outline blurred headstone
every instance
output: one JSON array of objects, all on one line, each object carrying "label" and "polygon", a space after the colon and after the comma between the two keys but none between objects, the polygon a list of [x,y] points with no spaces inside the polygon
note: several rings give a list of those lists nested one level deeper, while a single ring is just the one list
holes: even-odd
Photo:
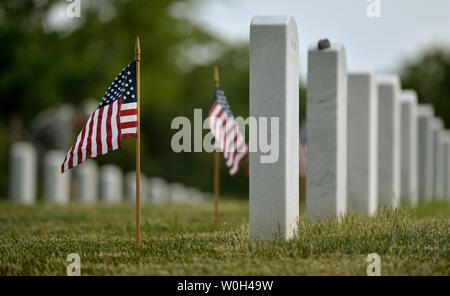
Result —
[{"label": "blurred headstone", "polygon": [[405,90],[401,92],[400,100],[401,98],[401,189],[400,194],[402,202],[409,205],[416,205],[418,201],[418,173],[417,169],[418,155],[418,142],[417,138],[418,134],[417,106],[418,102],[416,92],[412,90]]},{"label": "blurred headstone", "polygon": [[444,195],[447,201],[450,201],[450,131],[446,130],[444,138],[444,160],[445,166],[444,175],[445,193]]},{"label": "blurred headstone", "polygon": [[12,143],[10,152],[9,185],[10,198],[12,202],[20,204],[34,204],[36,197],[36,185],[37,165],[36,152],[34,148],[30,143],[22,142]]},{"label": "blurred headstone", "polygon": [[[290,239],[296,234],[299,211],[299,63],[299,50],[297,26],[294,18],[286,15],[253,16],[250,27],[250,116],[257,118],[264,117],[274,125],[272,118],[279,118],[279,129],[276,134],[271,134],[272,128],[268,128],[265,137],[279,140],[279,152],[276,159],[264,161],[265,153],[260,150],[249,153],[249,186],[250,196],[249,219],[249,235],[251,240],[266,239]],[[259,137],[252,134],[257,132],[250,130],[250,147],[256,147],[255,142]]]},{"label": "blurred headstone", "polygon": [[64,150],[72,144],[73,138],[72,132],[74,129],[75,109],[70,105],[63,105],[59,107],[47,109],[38,114],[32,121],[30,125],[31,137],[33,141],[39,148],[42,154],[49,150]]},{"label": "blurred headstone", "polygon": [[44,157],[44,171],[43,180],[43,198],[45,202],[50,203],[63,204],[67,204],[70,200],[70,172],[67,172],[61,175],[61,165],[63,162],[66,155],[63,151],[51,150],[46,153]]},{"label": "blurred headstone", "polygon": [[[133,202],[137,201],[136,200],[136,173],[135,171],[131,171],[126,173],[125,178],[125,193],[126,201]],[[147,185],[148,181],[146,175],[141,172],[140,183],[140,198],[141,202],[146,202],[149,200],[147,192],[148,187]]]},{"label": "blurred headstone", "polygon": [[189,199],[187,199],[191,202],[195,202],[194,203],[203,201],[203,194],[198,188],[190,187],[188,189],[189,195]]},{"label": "blurred headstone", "polygon": [[400,151],[401,147],[400,136],[401,121],[400,94],[401,89],[399,77],[395,75],[384,74],[386,75],[377,75],[378,91],[379,104],[378,107],[378,131],[379,135],[378,144],[378,202],[381,207],[387,206],[393,209],[397,208],[400,203],[400,172],[401,156]]},{"label": "blurred headstone", "polygon": [[90,159],[86,159],[83,163],[73,170],[75,184],[75,190],[74,197],[77,202],[84,203],[95,203],[98,199],[98,165],[94,160]]},{"label": "blurred headstone", "polygon": [[152,178],[148,178],[148,188],[150,200],[151,202],[156,203],[168,202],[170,197],[170,193],[169,188],[167,183],[164,179],[156,177],[150,177]]},{"label": "blurred headstone", "polygon": [[444,181],[443,177],[444,171],[444,161],[443,163],[444,152],[442,143],[442,139],[441,139],[443,131],[443,127],[444,127],[442,119],[438,118],[434,118],[432,122],[433,130],[433,141],[434,151],[433,158],[434,156],[433,167],[433,192],[432,199],[442,199],[444,192]]},{"label": "blurred headstone", "polygon": [[189,202],[189,198],[190,196],[189,192],[186,187],[182,184],[178,183],[172,183],[169,185],[170,189],[170,202],[175,203],[184,203]]},{"label": "blurred headstone", "polygon": [[434,114],[433,106],[426,104],[422,104],[418,106],[418,120],[418,171],[418,193],[419,201],[423,202],[431,199],[433,194],[433,173],[434,151],[432,125],[432,121]]},{"label": "blurred headstone", "polygon": [[122,172],[118,166],[112,165],[105,165],[100,168],[100,197],[101,201],[108,202],[121,202],[123,198],[123,176]]},{"label": "blurred headstone", "polygon": [[377,170],[378,164],[377,160],[378,130],[378,114],[377,110],[378,106],[378,98],[375,74],[373,70],[365,70],[367,71],[348,72],[348,146],[348,172],[347,189],[348,193],[347,208],[348,211],[357,211],[362,214],[372,215],[376,213],[378,204],[377,189]]},{"label": "blurred headstone", "polygon": [[306,215],[314,218],[325,217],[331,218],[345,216],[347,204],[347,80],[346,56],[344,46],[337,43],[331,43],[329,48],[321,49],[315,44],[309,47],[308,58],[307,103],[307,138],[306,205]]}]

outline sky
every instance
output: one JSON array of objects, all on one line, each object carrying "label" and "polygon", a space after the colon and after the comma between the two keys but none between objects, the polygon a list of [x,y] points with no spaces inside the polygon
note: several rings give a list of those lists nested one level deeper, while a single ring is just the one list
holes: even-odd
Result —
[{"label": "sky", "polygon": [[[233,42],[249,42],[249,26],[253,15],[284,14],[293,16],[297,23],[299,35],[301,76],[306,75],[307,49],[310,44],[315,43],[320,39],[327,38],[332,42],[338,42],[344,45],[347,56],[347,65],[349,70],[373,68],[379,72],[395,72],[406,59],[413,58],[430,45],[450,44],[450,0],[442,0],[311,0],[209,0],[199,3],[189,17],[208,31],[225,40]],[[369,5],[376,5],[371,1],[378,1],[380,5],[380,17],[369,18],[366,12]]]}]

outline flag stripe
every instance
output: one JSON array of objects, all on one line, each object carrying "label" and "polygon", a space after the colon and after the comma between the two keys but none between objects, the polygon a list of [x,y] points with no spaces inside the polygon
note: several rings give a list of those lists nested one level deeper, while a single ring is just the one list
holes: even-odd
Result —
[{"label": "flag stripe", "polygon": [[102,155],[102,123],[103,109],[105,108],[101,108],[98,110],[97,119],[97,126],[96,139],[95,137],[96,143],[97,151],[96,155]]},{"label": "flag stripe", "polygon": [[[137,115],[137,109],[131,109],[127,110],[121,110],[120,115],[120,116],[125,117],[123,116]],[[128,105],[127,103],[126,105]]]},{"label": "flag stripe", "polygon": [[132,115],[128,116],[121,116],[121,123],[133,122],[137,122],[137,115]]},{"label": "flag stripe", "polygon": [[214,93],[215,97],[214,102],[209,112],[209,118],[208,120],[211,131],[215,139],[215,146],[217,151],[222,151],[229,170],[230,175],[234,176],[238,172],[240,164],[248,153],[248,150],[243,136],[241,133],[232,113],[226,98],[220,89],[216,88]]},{"label": "flag stripe", "polygon": [[112,130],[111,123],[113,107],[114,103],[108,106],[106,125],[106,136],[107,152],[111,151],[112,149]]}]

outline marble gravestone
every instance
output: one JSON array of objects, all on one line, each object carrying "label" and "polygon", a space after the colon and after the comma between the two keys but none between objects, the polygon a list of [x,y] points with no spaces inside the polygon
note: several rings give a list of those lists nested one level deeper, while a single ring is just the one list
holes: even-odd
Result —
[{"label": "marble gravestone", "polygon": [[121,202],[123,198],[123,174],[119,167],[112,165],[105,165],[100,168],[100,197],[101,201],[106,202],[113,202],[111,203]]},{"label": "marble gravestone", "polygon": [[13,203],[30,205],[35,203],[36,197],[36,187],[37,165],[37,160],[35,148],[30,143],[24,142],[13,143],[10,149],[9,179],[9,195],[10,199]]},{"label": "marble gravestone", "polygon": [[63,174],[61,174],[61,165],[64,161],[66,154],[62,151],[53,150],[46,153],[44,157],[43,174],[43,197],[44,201],[48,203],[65,204],[69,203],[70,199],[70,172],[66,172]]},{"label": "marble gravestone", "polygon": [[[269,15],[267,16],[255,16],[251,21],[250,32],[250,116],[257,119],[264,118],[273,125],[274,119],[278,119],[279,129],[277,134],[268,133],[261,137],[261,126],[257,127],[259,132],[250,130],[249,181],[249,236],[251,240],[270,239],[290,239],[296,235],[299,211],[299,50],[297,26],[294,18],[286,15]],[[252,147],[261,147],[256,143],[264,137],[270,139],[278,138],[278,154],[276,159],[267,159],[267,155],[259,149],[252,151]],[[272,127],[266,130],[272,131]]]},{"label": "marble gravestone", "polygon": [[347,78],[345,49],[343,45],[336,43],[332,43],[327,47],[327,42],[322,40],[323,47],[320,42],[310,46],[308,53],[307,102],[307,157],[306,180],[306,215],[313,218],[326,217],[341,217],[346,214],[347,192]]},{"label": "marble gravestone", "polygon": [[167,183],[164,179],[156,177],[152,177],[148,179],[148,188],[150,201],[154,203],[160,203],[167,202],[169,201],[170,193],[169,188]]},{"label": "marble gravestone", "polygon": [[[126,173],[125,178],[125,200],[129,202],[135,202],[136,200],[136,171],[131,171]],[[147,185],[148,181],[146,175],[141,172],[140,181],[140,200],[141,202],[145,202],[149,200],[147,191],[148,187]]]},{"label": "marble gravestone", "polygon": [[401,105],[401,184],[400,195],[402,203],[415,206],[418,201],[417,191],[418,175],[417,167],[418,157],[417,144],[418,146],[417,137],[418,133],[417,120],[417,107],[418,101],[416,92],[412,90],[403,90],[400,95]]},{"label": "marble gravestone", "polygon": [[401,120],[400,99],[399,97],[401,88],[399,78],[395,75],[386,74],[382,75],[377,75],[379,107],[378,112],[378,181],[378,193],[380,210],[387,206],[393,209],[398,207],[400,203],[400,153],[401,149],[400,134]]},{"label": "marble gravestone", "polygon": [[98,165],[94,160],[90,159],[86,159],[85,161],[73,169],[75,193],[74,197],[75,201],[88,204],[97,202],[98,198]]},{"label": "marble gravestone", "polygon": [[444,181],[443,177],[444,171],[444,163],[443,161],[444,153],[441,136],[444,131],[443,128],[444,127],[442,119],[435,117],[432,122],[433,134],[434,155],[433,153],[433,190],[432,199],[442,199],[444,192]]},{"label": "marble gravestone", "polygon": [[444,196],[448,202],[449,200],[450,202],[450,131],[446,130],[444,138],[444,161],[445,165],[444,176],[445,192]]},{"label": "marble gravestone", "polygon": [[362,214],[371,215],[375,214],[377,209],[377,150],[378,134],[377,125],[378,114],[377,110],[378,106],[378,100],[375,74],[373,70],[366,70],[362,71],[353,71],[348,73],[348,110],[347,114],[348,122],[348,141],[347,146],[348,150],[347,159],[348,164],[347,187],[347,210],[350,212],[356,211]]},{"label": "marble gravestone", "polygon": [[183,184],[179,183],[172,183],[169,185],[170,189],[170,202],[175,203],[185,203],[189,202],[190,194],[188,190]]},{"label": "marble gravestone", "polygon": [[418,106],[417,114],[418,130],[418,180],[418,198],[420,202],[428,201],[432,198],[433,192],[433,172],[434,150],[432,128],[432,121],[434,114],[433,106],[426,104],[422,104]]}]

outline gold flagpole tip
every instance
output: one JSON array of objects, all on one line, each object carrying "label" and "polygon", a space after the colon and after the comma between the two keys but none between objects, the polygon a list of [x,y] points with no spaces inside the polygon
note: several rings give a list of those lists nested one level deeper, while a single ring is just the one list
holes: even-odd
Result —
[{"label": "gold flagpole tip", "polygon": [[218,66],[214,66],[214,85],[215,87],[219,87],[219,73]]},{"label": "gold flagpole tip", "polygon": [[138,61],[140,61],[140,57],[141,53],[140,44],[139,36],[136,37],[135,50],[135,59]]}]

